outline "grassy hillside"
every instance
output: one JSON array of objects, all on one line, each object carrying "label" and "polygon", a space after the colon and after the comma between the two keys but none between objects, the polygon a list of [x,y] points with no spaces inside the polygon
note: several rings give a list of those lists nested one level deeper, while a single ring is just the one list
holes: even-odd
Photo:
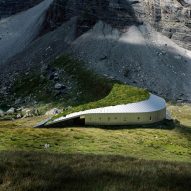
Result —
[{"label": "grassy hillside", "polygon": [[[105,106],[108,105],[115,105],[119,103],[126,103],[140,101],[148,98],[150,96],[146,90],[135,88],[137,87],[125,86],[119,82],[106,76],[101,76],[87,68],[84,63],[78,60],[71,58],[70,56],[64,55],[54,61],[45,67],[45,66],[40,70],[31,71],[19,76],[15,81],[11,89],[11,94],[12,96],[9,100],[6,96],[7,101],[11,102],[13,98],[13,103],[18,99],[23,100],[25,104],[32,102],[33,106],[34,100],[38,103],[36,107],[44,108],[48,109],[54,107],[66,108],[69,106],[73,106],[72,111],[67,111],[64,113],[69,113],[75,111],[92,108]],[[60,93],[59,91],[55,90],[54,86],[58,82],[66,86],[65,91]],[[59,81],[55,81],[52,76],[56,73],[59,74]],[[75,106],[82,105],[79,107]],[[6,103],[4,101],[4,106]],[[0,104],[1,109],[2,104]]]},{"label": "grassy hillside", "polygon": [[[71,191],[117,191],[121,190],[140,191],[148,191],[152,190],[161,191],[189,191],[191,186],[191,106],[178,106],[174,105],[169,107],[172,114],[176,119],[180,120],[181,124],[170,123],[146,126],[134,126],[105,128],[85,127],[71,127],[59,129],[37,129],[32,127],[46,118],[46,116],[8,121],[0,121],[0,191],[60,191],[64,190]],[[69,57],[65,56],[56,60],[52,65],[59,71],[64,70],[63,74],[65,82],[72,80],[72,88],[65,97],[58,99],[58,104],[62,103],[62,107],[70,105],[73,107],[65,111],[62,115],[77,111],[98,107],[141,101],[148,98],[149,93],[145,90],[121,84],[117,82],[107,78],[99,76],[91,71],[87,70],[81,62],[72,59]],[[21,92],[26,85],[23,80],[17,84],[14,89],[20,97],[25,96],[30,93],[36,96],[40,99],[47,94],[42,88],[51,88],[53,81],[43,81],[39,84],[38,77],[32,80],[26,80],[27,86],[26,90]],[[49,100],[45,99],[45,103],[58,98],[51,94]]]},{"label": "grassy hillside", "polygon": [[[0,108],[4,105],[9,105],[14,104],[16,99],[20,99],[24,101],[23,104],[30,104],[30,99],[33,106],[33,99],[39,104],[36,106],[44,107],[45,103],[46,104],[51,106],[48,108],[55,107],[62,107],[73,106],[99,100],[103,98],[108,95],[116,81],[108,78],[108,77],[101,76],[85,67],[84,63],[78,60],[74,59],[66,55],[64,55],[57,59],[53,62],[45,66],[40,69],[35,69],[20,75],[16,78],[14,83],[11,88],[10,97],[6,97],[6,100],[3,100],[3,105],[0,99]],[[59,91],[55,90],[55,83],[60,83],[67,87],[66,88],[65,91],[60,93]],[[56,72],[59,76],[59,80],[54,80],[53,77]]]},{"label": "grassy hillside", "polygon": [[191,186],[191,121],[189,115],[183,115],[184,111],[182,106],[172,106],[173,116],[177,116],[181,121],[182,125],[172,124],[165,124],[153,125],[145,127],[135,126],[111,129],[91,128],[81,128],[77,127],[60,129],[36,129],[30,128],[46,117],[31,118],[12,121],[0,121],[0,191],[34,191],[38,190],[49,191],[60,191],[64,190],[71,191],[97,190],[104,191],[112,190],[115,191],[128,189],[132,191],[148,191],[152,190],[163,191],[189,191]]},{"label": "grassy hillside", "polygon": [[[191,162],[191,128],[187,126],[179,126],[175,124],[170,126],[167,124],[151,125],[144,128],[139,126],[123,127],[124,128],[112,127],[112,129],[103,129],[90,127],[82,128],[78,127],[55,129],[36,129],[30,128],[43,118],[41,117],[37,118],[18,120],[14,122],[9,121],[1,122],[0,125],[0,151],[6,150],[7,151],[45,151],[57,153],[63,153],[100,154],[119,155],[137,157],[147,159],[179,161]],[[49,144],[51,146],[47,149],[43,148],[45,144]]]}]

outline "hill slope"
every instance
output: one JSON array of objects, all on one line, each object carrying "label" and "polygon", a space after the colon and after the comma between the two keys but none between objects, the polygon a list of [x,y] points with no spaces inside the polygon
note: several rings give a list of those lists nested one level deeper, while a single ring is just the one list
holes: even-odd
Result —
[{"label": "hill slope", "polygon": [[[28,71],[35,69],[40,71],[53,60],[62,54],[69,54],[78,59],[85,61],[87,68],[129,84],[146,88],[150,91],[156,94],[161,95],[170,100],[191,101],[191,87],[191,52],[180,47],[180,45],[190,50],[190,24],[189,26],[190,17],[189,12],[191,7],[189,2],[177,1],[156,0],[148,1],[106,1],[79,1],[55,0],[47,12],[43,25],[39,33],[40,36],[35,40],[22,52],[14,56],[6,63],[0,65],[0,77],[1,81],[0,88],[0,94],[9,96],[14,81]],[[174,42],[179,44],[178,46]]]}]

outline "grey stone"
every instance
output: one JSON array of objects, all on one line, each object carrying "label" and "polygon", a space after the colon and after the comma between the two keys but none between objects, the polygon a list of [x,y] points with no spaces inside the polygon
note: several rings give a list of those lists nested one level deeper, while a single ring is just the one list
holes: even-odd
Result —
[{"label": "grey stone", "polygon": [[45,113],[45,115],[49,116],[58,114],[62,112],[62,110],[57,108],[54,108],[50,110]]},{"label": "grey stone", "polygon": [[65,89],[66,87],[66,86],[60,83],[56,83],[54,87],[57,91],[58,90]]},{"label": "grey stone", "polygon": [[0,110],[0,117],[3,117],[4,115],[4,111],[2,110]]},{"label": "grey stone", "polygon": [[10,114],[14,114],[16,111],[16,109],[12,107],[13,108],[11,108],[5,113]]}]

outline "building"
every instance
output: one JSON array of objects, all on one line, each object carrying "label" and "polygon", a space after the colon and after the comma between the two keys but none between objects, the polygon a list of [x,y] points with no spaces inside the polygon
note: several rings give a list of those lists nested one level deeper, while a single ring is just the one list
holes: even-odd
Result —
[{"label": "building", "polygon": [[74,113],[58,118],[54,120],[39,124],[37,127],[40,126],[55,126],[60,127],[58,126],[77,125],[97,125],[101,126],[102,125],[110,125],[108,126],[117,125],[150,124],[158,122],[164,120],[166,117],[166,104],[165,100],[160,97],[156,96],[157,95],[150,94],[150,95],[149,99],[144,101],[122,105],[111,106],[83,111]]}]

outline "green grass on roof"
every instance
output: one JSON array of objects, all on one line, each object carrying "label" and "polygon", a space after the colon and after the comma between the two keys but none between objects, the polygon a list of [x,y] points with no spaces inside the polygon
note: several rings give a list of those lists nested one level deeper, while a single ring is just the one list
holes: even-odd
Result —
[{"label": "green grass on roof", "polygon": [[[109,106],[113,106],[123,104],[133,103],[145,100],[149,98],[149,93],[147,90],[131,86],[122,84],[115,83],[117,84],[114,84],[112,89],[110,93],[104,98],[94,102],[92,102],[74,107],[73,107],[54,117],[52,118],[54,119],[58,118],[62,116],[67,115],[71,113],[92,109]],[[100,93],[98,92],[97,92],[98,94]]]}]

